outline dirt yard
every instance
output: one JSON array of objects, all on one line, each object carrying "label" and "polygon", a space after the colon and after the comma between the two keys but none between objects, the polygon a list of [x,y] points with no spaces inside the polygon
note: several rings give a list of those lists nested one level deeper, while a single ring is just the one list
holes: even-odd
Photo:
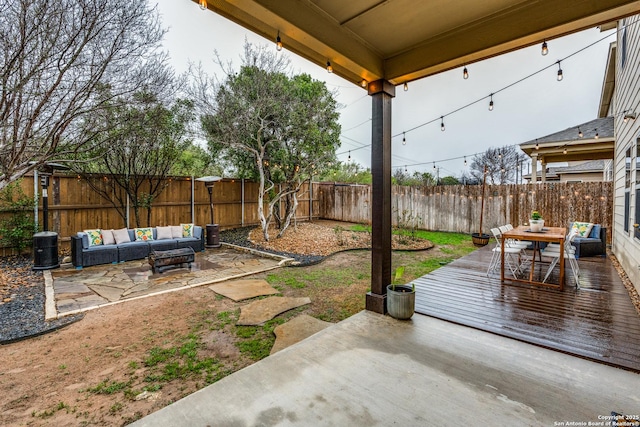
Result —
[{"label": "dirt yard", "polygon": [[[310,267],[284,268],[256,277],[266,279],[286,296],[310,296],[312,304],[281,315],[261,327],[235,327],[240,304],[214,294],[207,286],[124,303],[88,312],[83,319],[55,332],[6,345],[0,346],[0,395],[0,426],[81,426],[88,425],[109,426],[126,425],[266,356],[274,342],[273,327],[302,312],[334,323],[364,309],[364,297],[370,282],[370,251],[350,251],[333,255],[321,263]],[[295,234],[299,241],[282,240],[280,250],[293,250],[306,242],[323,240],[322,246],[327,247],[331,238],[344,239],[335,243],[336,250],[348,248],[343,242],[356,240],[347,232],[327,226],[323,230],[315,228],[305,234],[305,227],[300,227]],[[412,253],[422,260],[443,255],[438,248]]]}]

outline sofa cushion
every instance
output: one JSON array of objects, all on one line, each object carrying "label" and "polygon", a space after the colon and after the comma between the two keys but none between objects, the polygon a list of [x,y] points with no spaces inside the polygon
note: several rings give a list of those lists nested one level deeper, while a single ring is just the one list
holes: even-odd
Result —
[{"label": "sofa cushion", "polygon": [[172,227],[170,226],[162,227],[164,226],[160,226],[156,227],[156,239],[159,240],[171,239],[172,237]]},{"label": "sofa cushion", "polygon": [[594,224],[589,235],[588,236],[589,238],[593,238],[600,239],[600,235],[602,226],[599,224]]},{"label": "sofa cushion", "polygon": [[114,230],[111,229],[107,230],[102,230],[103,244],[104,245],[114,245],[115,243],[115,239],[113,235],[113,231]]},{"label": "sofa cushion", "polygon": [[177,238],[182,238],[182,230],[181,226],[177,225],[178,226],[170,226],[172,234],[172,238],[176,239]]},{"label": "sofa cushion", "polygon": [[88,240],[88,245],[89,247],[101,245],[103,244],[102,232],[101,229],[91,229],[89,230],[84,230],[84,233],[86,233]]},{"label": "sofa cushion", "polygon": [[577,237],[588,237],[594,224],[593,223],[583,222],[574,222],[572,226],[572,229],[576,229],[577,231]]},{"label": "sofa cushion", "polygon": [[130,236],[128,230],[125,228],[121,229],[115,230],[112,231],[116,244],[120,244],[128,242],[131,242]]},{"label": "sofa cushion", "polygon": [[192,224],[181,224],[180,226],[182,230],[182,235],[181,237],[185,238],[189,237],[193,237],[194,224],[190,223]]},{"label": "sofa cushion", "polygon": [[135,228],[134,231],[135,237],[135,241],[146,241],[153,240],[153,232],[152,228],[148,227],[144,227],[146,228]]}]

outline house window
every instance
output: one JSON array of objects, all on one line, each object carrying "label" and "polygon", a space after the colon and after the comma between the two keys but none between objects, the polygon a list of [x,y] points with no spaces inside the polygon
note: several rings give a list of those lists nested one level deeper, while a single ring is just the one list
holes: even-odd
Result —
[{"label": "house window", "polygon": [[624,231],[628,233],[629,232],[630,210],[630,197],[631,175],[631,148],[627,148],[625,155],[625,182],[624,205]]}]

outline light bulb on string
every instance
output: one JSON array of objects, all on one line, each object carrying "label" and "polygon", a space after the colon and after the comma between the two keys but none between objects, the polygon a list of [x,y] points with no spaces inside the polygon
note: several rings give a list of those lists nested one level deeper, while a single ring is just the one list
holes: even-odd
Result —
[{"label": "light bulb on string", "polygon": [[441,131],[443,131],[444,133],[445,129],[445,125],[443,119],[444,116],[441,116]]},{"label": "light bulb on string", "polygon": [[578,137],[581,138],[583,137],[583,133],[579,127]]},{"label": "light bulb on string", "polygon": [[436,170],[436,166],[434,161],[433,166],[434,173]]},{"label": "light bulb on string", "polygon": [[403,88],[405,92],[408,91],[408,84],[409,83],[405,82]]},{"label": "light bulb on string", "polygon": [[465,157],[464,155],[464,165],[466,168],[467,164],[466,155]]},{"label": "light bulb on string", "polygon": [[277,35],[276,42],[276,49],[277,51],[281,51],[283,47],[283,45],[280,37],[279,30]]},{"label": "light bulb on string", "polygon": [[567,148],[565,147],[564,146],[563,153],[564,154],[566,155],[567,153]]},{"label": "light bulb on string", "polygon": [[596,132],[594,137],[595,139],[599,139],[599,134],[597,130],[597,128],[593,130],[597,131]]},{"label": "light bulb on string", "polygon": [[327,61],[327,63],[326,68],[328,73],[333,73],[333,68],[330,61]]},{"label": "light bulb on string", "polygon": [[489,107],[488,106],[489,111],[493,111],[494,107],[494,103],[492,98],[493,94],[490,94],[490,98]]},{"label": "light bulb on string", "polygon": [[405,165],[405,167],[404,172],[407,173],[408,172],[407,165]]},{"label": "light bulb on string", "polygon": [[559,60],[557,63],[559,68],[558,67],[557,77],[557,81],[562,81],[563,79],[563,72],[561,68],[561,64]]},{"label": "light bulb on string", "polygon": [[469,75],[468,71],[466,67],[466,65],[463,70],[463,79],[468,79]]},{"label": "light bulb on string", "polygon": [[367,80],[363,79],[360,84],[361,84],[361,87],[366,88],[367,88],[368,83]]},{"label": "light bulb on string", "polygon": [[348,160],[346,161],[350,162],[351,160],[351,155],[349,150],[348,156]]},{"label": "light bulb on string", "polygon": [[403,136],[402,143],[404,145],[406,145],[406,139],[405,132],[403,132]]},{"label": "light bulb on string", "polygon": [[202,10],[206,10],[207,8],[207,0],[199,0],[200,9]]},{"label": "light bulb on string", "polygon": [[546,41],[547,40],[545,40],[542,45],[541,52],[542,55],[545,56],[548,54],[548,47]]}]

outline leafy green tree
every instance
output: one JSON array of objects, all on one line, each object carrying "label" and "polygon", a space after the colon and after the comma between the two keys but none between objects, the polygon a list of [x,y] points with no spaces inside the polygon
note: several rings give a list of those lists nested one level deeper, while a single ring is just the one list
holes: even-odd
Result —
[{"label": "leafy green tree", "polygon": [[195,77],[195,86],[193,91],[200,103],[202,128],[207,137],[212,157],[221,158],[239,177],[256,179],[259,184],[257,210],[265,240],[269,240],[269,227],[280,200],[284,199],[287,206],[279,236],[286,230],[297,206],[297,196],[303,182],[315,171],[323,170],[335,157],[335,150],[339,143],[340,127],[338,123],[337,104],[332,94],[323,83],[315,81],[306,75],[294,76],[287,74],[289,63],[285,56],[277,55],[269,48],[245,43],[243,62],[238,72],[234,71],[230,65],[226,68],[226,79],[219,85],[200,70]]},{"label": "leafy green tree", "polygon": [[161,27],[158,11],[150,7],[148,0],[112,0],[108,1],[82,0],[0,0],[0,113],[0,189],[46,162],[74,162],[74,154],[83,152],[103,143],[97,136],[102,131],[100,117],[102,111],[112,100],[134,92],[150,85],[164,85],[170,76],[163,65],[168,57],[159,50],[164,31]]},{"label": "leafy green tree", "polygon": [[225,170],[219,165],[214,163],[212,158],[208,151],[200,146],[189,141],[189,145],[182,150],[172,167],[170,173],[173,176],[192,176],[196,177],[203,176],[222,176]]},{"label": "leafy green tree", "polygon": [[372,178],[370,168],[365,168],[360,164],[352,162],[336,162],[321,174],[318,178],[322,181],[331,181],[344,183],[363,184],[372,184]]},{"label": "leafy green tree", "polygon": [[150,226],[151,208],[154,200],[164,189],[167,184],[166,178],[185,149],[192,145],[188,137],[188,126],[193,117],[193,104],[189,101],[177,100],[167,107],[157,94],[145,92],[136,94],[126,102],[120,100],[109,108],[103,118],[107,124],[105,128],[110,129],[101,137],[108,142],[107,147],[88,154],[88,162],[76,162],[73,166],[74,171],[83,174],[93,189],[116,208],[125,221],[127,198],[133,208],[136,225],[142,227],[141,209],[147,209],[146,224]]}]

